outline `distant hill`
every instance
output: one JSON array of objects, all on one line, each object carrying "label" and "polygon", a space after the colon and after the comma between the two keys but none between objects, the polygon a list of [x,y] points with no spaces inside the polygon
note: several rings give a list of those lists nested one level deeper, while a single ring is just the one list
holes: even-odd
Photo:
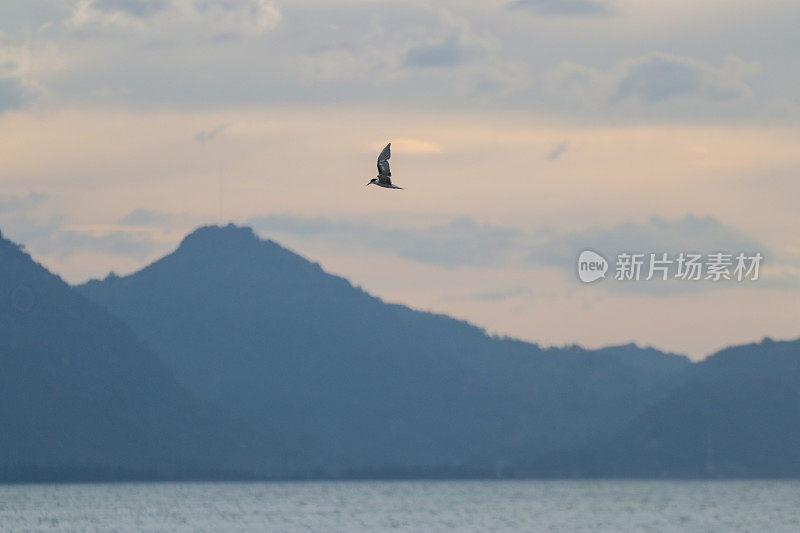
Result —
[{"label": "distant hill", "polygon": [[534,344],[491,336],[464,321],[386,303],[273,242],[259,239],[248,227],[202,227],[186,237],[177,250],[133,275],[93,281],[74,289],[36,263],[15,244],[0,237],[0,480],[313,477],[430,477],[476,475],[579,477],[798,477],[800,469],[800,341],[759,343],[728,348],[695,365],[684,357],[630,344],[591,351],[576,347],[543,349]]},{"label": "distant hill", "polygon": [[669,378],[691,367],[687,358],[630,345],[589,352],[580,348],[543,349],[533,344],[491,336],[467,322],[386,303],[273,242],[259,239],[250,228],[206,226],[187,236],[176,250],[135,274],[92,281],[76,289],[123,320],[164,360],[181,384],[201,398],[223,404],[280,441],[289,454],[283,457],[285,467],[331,472],[393,468],[430,468],[511,467],[547,451],[581,447],[587,437],[620,431],[642,411],[662,398]]},{"label": "distant hill", "polygon": [[535,459],[535,466],[527,470],[530,475],[560,477],[567,476],[590,477],[800,477],[800,340],[776,342],[767,339],[760,343],[727,348],[671,377],[668,391],[662,399],[644,408],[637,416],[618,431],[599,434],[580,449],[573,448],[544,454]]},{"label": "distant hill", "polygon": [[800,341],[780,342],[766,340],[760,343],[728,348],[693,366],[675,380],[675,387],[664,399],[649,407],[626,427],[610,445],[610,470],[625,474],[649,476],[800,476]]},{"label": "distant hill", "polygon": [[108,476],[172,476],[191,472],[222,472],[242,463],[239,447],[248,442],[243,427],[208,407],[202,406],[174,380],[170,370],[116,317],[83,296],[35,262],[15,244],[0,237],[0,480],[13,479]]}]

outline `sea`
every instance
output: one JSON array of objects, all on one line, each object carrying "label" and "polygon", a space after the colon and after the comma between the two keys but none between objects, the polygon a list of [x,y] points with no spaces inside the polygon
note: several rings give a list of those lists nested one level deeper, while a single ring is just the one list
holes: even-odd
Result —
[{"label": "sea", "polygon": [[363,532],[397,531],[420,532],[645,532],[800,532],[800,481],[500,481],[347,481],[315,482],[43,484],[0,485],[0,532],[17,532]]}]

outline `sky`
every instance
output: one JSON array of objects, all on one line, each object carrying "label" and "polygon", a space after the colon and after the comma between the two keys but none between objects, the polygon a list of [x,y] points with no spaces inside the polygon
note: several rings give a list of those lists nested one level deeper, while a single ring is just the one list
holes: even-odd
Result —
[{"label": "sky", "polygon": [[[730,344],[800,336],[800,180],[800,70],[798,62],[800,4],[795,1],[415,0],[35,0],[0,4],[0,230],[69,283],[134,271],[174,249],[186,233],[203,224],[246,224],[385,300],[467,319],[491,332],[550,345],[578,344],[590,347],[633,342],[700,358]],[[614,281],[615,258],[624,251],[646,253],[761,253],[764,257],[757,281]],[[578,254],[586,248],[599,252],[611,264],[606,279],[584,285],[575,273]],[[364,187],[375,174],[375,156],[391,140],[393,179],[404,191]]]}]

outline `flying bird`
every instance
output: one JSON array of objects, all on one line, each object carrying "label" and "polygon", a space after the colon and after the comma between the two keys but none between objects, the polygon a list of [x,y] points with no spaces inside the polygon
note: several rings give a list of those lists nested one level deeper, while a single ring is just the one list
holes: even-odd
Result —
[{"label": "flying bird", "polygon": [[375,184],[383,188],[402,189],[404,188],[391,184],[391,175],[389,161],[391,154],[390,148],[391,144],[390,142],[380,153],[377,160],[378,177],[373,179],[366,185]]}]

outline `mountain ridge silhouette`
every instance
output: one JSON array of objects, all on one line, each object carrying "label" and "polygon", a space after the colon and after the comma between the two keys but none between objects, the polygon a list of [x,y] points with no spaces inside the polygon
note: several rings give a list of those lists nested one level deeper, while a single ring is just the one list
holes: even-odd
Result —
[{"label": "mountain ridge silhouette", "polygon": [[35,262],[17,245],[0,237],[0,480],[353,478],[402,477],[800,477],[800,430],[800,341],[763,342],[725,348],[701,362],[631,344],[589,350],[576,346],[546,348],[519,340],[489,335],[483,329],[461,320],[385,302],[272,241],[259,238],[251,228],[207,226],[188,234],[174,251],[129,276],[110,276],[73,288]]},{"label": "mountain ridge silhouette", "polygon": [[690,364],[685,357],[628,345],[595,351],[574,347],[544,349],[533,343],[487,335],[484,330],[462,320],[384,302],[272,241],[260,239],[250,228],[205,226],[187,235],[173,253],[128,276],[88,282],[77,289],[120,316],[159,353],[181,382],[198,396],[221,403],[263,425],[263,429],[287,437],[286,447],[297,450],[297,467],[377,467],[387,465],[490,465],[569,444],[576,438],[631,418],[639,405],[657,395],[660,379]]}]

